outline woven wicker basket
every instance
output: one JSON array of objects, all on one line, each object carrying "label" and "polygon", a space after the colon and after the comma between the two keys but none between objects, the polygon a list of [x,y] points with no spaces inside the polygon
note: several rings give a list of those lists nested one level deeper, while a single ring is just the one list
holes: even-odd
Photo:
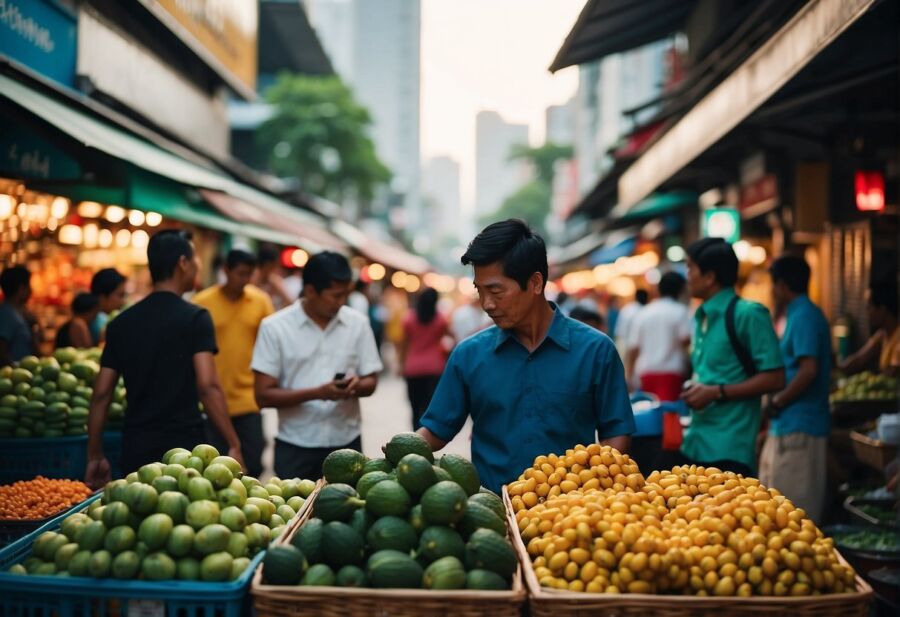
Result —
[{"label": "woven wicker basket", "polygon": [[854,452],[860,461],[878,470],[884,470],[887,465],[896,458],[898,447],[894,445],[870,437],[862,433],[853,430],[850,434]]},{"label": "woven wicker basket", "polygon": [[[802,617],[868,617],[868,604],[873,594],[870,586],[860,577],[856,576],[857,592],[831,595],[799,597],[773,597],[729,598],[641,594],[605,594],[572,592],[548,589],[540,586],[521,536],[514,534],[514,544],[518,554],[529,597],[530,617],[583,617],[602,614],[606,617],[642,617],[650,615],[657,617],[723,617],[760,615]],[[507,512],[509,525],[515,530],[517,526],[508,493],[504,486],[503,497]],[[847,562],[839,554],[842,564]]]},{"label": "woven wicker basket", "polygon": [[[510,591],[434,591],[407,589],[383,590],[339,587],[287,586],[265,585],[262,580],[262,565],[258,568],[253,578],[251,589],[255,611],[259,617],[346,617],[350,616],[413,617],[519,617],[525,600],[525,591],[521,580],[522,568],[521,563]],[[276,544],[288,544],[298,530],[312,515],[313,508],[309,507],[302,516],[295,519]],[[514,528],[509,530],[511,539],[515,542],[516,532]]]}]

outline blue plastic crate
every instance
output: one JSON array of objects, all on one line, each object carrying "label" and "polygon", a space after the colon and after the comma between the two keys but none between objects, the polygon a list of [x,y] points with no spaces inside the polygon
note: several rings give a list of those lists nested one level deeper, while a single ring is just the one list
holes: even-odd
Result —
[{"label": "blue plastic crate", "polygon": [[[42,532],[58,530],[63,517],[59,517],[0,551],[0,614],[4,617],[125,617],[132,613],[170,617],[239,617],[249,610],[249,597],[247,593],[253,573],[263,559],[264,550],[257,555],[239,579],[224,583],[181,581],[152,582],[76,577],[34,576],[13,575],[6,572],[11,565],[24,561],[30,555],[33,542]],[[83,510],[101,496],[96,495],[66,513]]]},{"label": "blue plastic crate", "polygon": [[[71,436],[58,438],[14,438],[0,439],[0,484],[8,484],[16,481],[32,479],[39,475],[50,478],[75,479],[83,479],[87,461],[87,436]],[[103,437],[104,451],[111,464],[113,478],[121,477],[121,468],[119,464],[122,440],[120,432],[105,432]]]}]

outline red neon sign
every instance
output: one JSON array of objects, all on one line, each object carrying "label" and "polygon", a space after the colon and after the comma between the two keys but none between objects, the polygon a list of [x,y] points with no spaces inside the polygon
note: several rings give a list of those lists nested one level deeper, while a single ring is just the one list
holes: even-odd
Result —
[{"label": "red neon sign", "polygon": [[857,171],[855,174],[855,187],[856,203],[858,210],[879,212],[885,210],[885,190],[884,177],[881,172],[869,171]]}]

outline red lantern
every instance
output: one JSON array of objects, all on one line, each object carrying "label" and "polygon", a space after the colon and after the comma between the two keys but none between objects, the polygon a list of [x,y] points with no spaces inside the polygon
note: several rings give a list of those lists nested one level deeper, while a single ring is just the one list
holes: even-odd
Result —
[{"label": "red lantern", "polygon": [[885,188],[884,177],[881,172],[873,171],[857,171],[855,174],[855,186],[856,204],[859,211],[879,212],[885,210]]}]

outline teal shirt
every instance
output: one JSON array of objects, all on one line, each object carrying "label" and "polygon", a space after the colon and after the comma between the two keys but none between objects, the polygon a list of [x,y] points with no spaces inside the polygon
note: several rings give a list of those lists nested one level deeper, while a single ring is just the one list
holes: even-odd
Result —
[{"label": "teal shirt", "polygon": [[[727,460],[736,461],[756,470],[755,443],[760,424],[760,397],[748,399],[713,402],[702,410],[692,410],[691,424],[684,437],[681,451],[689,458],[703,462]],[[695,332],[692,356],[695,382],[710,385],[741,383],[748,378],[730,343],[725,322],[726,308],[736,292],[731,288],[722,290],[702,304],[695,313]],[[761,304],[740,299],[735,308],[735,327],[739,339],[750,353],[759,372],[783,368],[779,345],[768,310]]]},{"label": "teal shirt", "polygon": [[787,307],[787,322],[780,346],[785,365],[786,382],[790,383],[796,377],[801,357],[813,357],[817,362],[817,375],[806,390],[770,422],[769,434],[777,436],[800,432],[819,437],[828,436],[830,429],[829,395],[831,358],[831,341],[829,325],[822,311],[804,294],[794,299]]},{"label": "teal shirt", "polygon": [[562,454],[574,445],[595,443],[598,432],[601,440],[634,432],[634,421],[622,364],[613,343],[606,335],[566,316],[554,304],[555,314],[545,340],[531,353],[509,332],[493,326],[462,341],[451,355],[421,424],[442,439],[449,441],[458,433],[470,415],[473,421],[471,452],[483,485],[496,492],[533,464],[535,456],[551,453]]}]

